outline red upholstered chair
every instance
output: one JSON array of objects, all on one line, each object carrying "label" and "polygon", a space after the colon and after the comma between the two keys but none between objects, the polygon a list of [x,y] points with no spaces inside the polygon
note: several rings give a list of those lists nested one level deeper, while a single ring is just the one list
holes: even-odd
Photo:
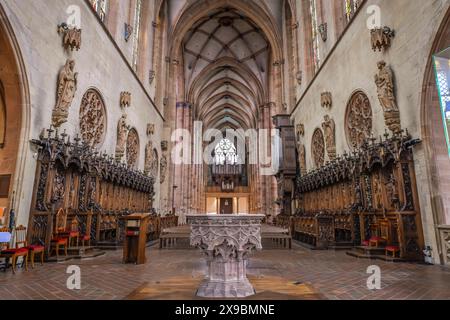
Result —
[{"label": "red upholstered chair", "polygon": [[50,256],[55,250],[57,258],[59,258],[59,253],[61,248],[63,248],[66,256],[68,255],[67,251],[69,242],[69,238],[70,234],[68,234],[66,230],[67,216],[65,210],[61,208],[56,215],[56,224],[55,231],[53,237],[51,241],[51,251]]},{"label": "red upholstered chair", "polygon": [[26,236],[26,227],[20,226],[15,229],[15,241],[16,243],[15,248],[9,248],[9,244],[7,244],[2,248],[0,253],[0,257],[7,259],[7,265],[10,259],[12,262],[12,270],[15,275],[16,265],[19,257],[22,257],[25,265],[25,270],[28,271],[28,253],[29,251],[27,247]]},{"label": "red upholstered chair", "polygon": [[397,257],[397,254],[400,255],[400,247],[398,246],[392,245],[385,247],[386,256],[389,256],[389,254],[392,254],[392,257],[395,258]]}]

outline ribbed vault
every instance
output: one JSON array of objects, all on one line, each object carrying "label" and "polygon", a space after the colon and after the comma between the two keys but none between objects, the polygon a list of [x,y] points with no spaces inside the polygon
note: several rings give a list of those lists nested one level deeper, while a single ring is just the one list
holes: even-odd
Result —
[{"label": "ribbed vault", "polygon": [[213,128],[221,130],[225,128],[245,129],[256,128],[259,111],[259,107],[267,101],[269,60],[271,52],[269,43],[262,30],[249,18],[236,9],[228,7],[222,7],[214,10],[196,22],[188,31],[183,39],[184,81],[188,100],[192,103],[195,120],[203,121],[205,128]]}]

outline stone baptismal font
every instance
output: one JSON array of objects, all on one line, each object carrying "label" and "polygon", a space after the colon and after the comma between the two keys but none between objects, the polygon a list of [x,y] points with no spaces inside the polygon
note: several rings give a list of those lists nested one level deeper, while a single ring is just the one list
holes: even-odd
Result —
[{"label": "stone baptismal font", "polygon": [[208,274],[207,278],[201,285],[197,292],[197,296],[211,298],[244,298],[254,295],[255,291],[248,279],[246,273],[248,258],[252,251],[262,249],[261,238],[261,223],[264,219],[264,215],[191,215],[187,217],[187,221],[191,226],[191,245],[200,248],[206,256],[208,267]]}]

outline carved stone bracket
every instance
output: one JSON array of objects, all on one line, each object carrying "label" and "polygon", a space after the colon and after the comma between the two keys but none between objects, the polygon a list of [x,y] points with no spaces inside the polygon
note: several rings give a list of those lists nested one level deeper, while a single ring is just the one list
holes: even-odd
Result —
[{"label": "carved stone bracket", "polygon": [[296,127],[296,133],[297,141],[300,141],[301,137],[304,137],[305,133],[305,129],[304,124],[297,124]]},{"label": "carved stone bracket", "polygon": [[151,136],[154,135],[155,131],[155,125],[151,123],[150,122],[147,126],[147,136]]},{"label": "carved stone bracket", "polygon": [[58,25],[58,35],[62,35],[63,41],[63,45],[64,49],[68,50],[69,49],[72,51],[76,50],[76,51],[80,50],[81,46],[81,38],[82,30],[75,27],[70,27],[65,23],[61,23],[63,24]]},{"label": "carved stone bracket", "polygon": [[371,42],[373,51],[380,51],[388,49],[391,45],[391,39],[396,36],[395,35],[395,31],[392,30],[388,27],[386,26],[382,28],[376,28],[371,30]]},{"label": "carved stone bracket", "polygon": [[265,215],[234,215],[230,216],[210,215],[196,215],[194,216],[187,216],[187,221],[191,226],[191,245],[200,248],[205,255],[209,270],[207,279],[201,285],[197,292],[197,296],[213,298],[239,298],[248,297],[254,295],[255,291],[247,278],[246,271],[248,257],[253,251],[262,249],[261,236],[261,223]]},{"label": "carved stone bracket", "polygon": [[327,23],[324,23],[318,26],[318,30],[320,34],[323,41],[326,42],[327,40],[327,34],[328,32]]},{"label": "carved stone bracket", "polygon": [[321,106],[329,110],[332,108],[332,93],[330,92],[323,92],[321,95]]},{"label": "carved stone bracket", "polygon": [[121,91],[120,98],[120,106],[123,110],[124,109],[131,106],[131,93],[129,92],[124,92],[126,91],[122,92]]}]

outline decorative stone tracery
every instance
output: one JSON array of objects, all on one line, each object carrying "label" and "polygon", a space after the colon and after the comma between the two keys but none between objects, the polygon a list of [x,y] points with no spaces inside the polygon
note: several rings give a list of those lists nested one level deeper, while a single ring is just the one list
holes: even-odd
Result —
[{"label": "decorative stone tracery", "polygon": [[139,136],[137,131],[134,128],[129,131],[127,139],[126,147],[126,151],[127,163],[130,167],[136,167],[137,165],[138,160],[139,156],[139,150],[140,146],[139,141]]},{"label": "decorative stone tracery", "polygon": [[354,149],[362,146],[365,140],[371,136],[373,123],[373,117],[372,110],[369,99],[365,93],[361,91],[357,91],[352,96],[347,106],[345,125],[348,144]]},{"label": "decorative stone tracery", "polygon": [[325,159],[325,145],[324,136],[322,130],[318,127],[314,132],[312,139],[312,153],[314,164],[317,168],[319,168],[324,165]]},{"label": "decorative stone tracery", "polygon": [[98,92],[94,89],[89,89],[83,96],[80,109],[80,130],[83,141],[92,147],[97,147],[103,142],[107,127],[106,120],[106,109],[102,98]]}]

